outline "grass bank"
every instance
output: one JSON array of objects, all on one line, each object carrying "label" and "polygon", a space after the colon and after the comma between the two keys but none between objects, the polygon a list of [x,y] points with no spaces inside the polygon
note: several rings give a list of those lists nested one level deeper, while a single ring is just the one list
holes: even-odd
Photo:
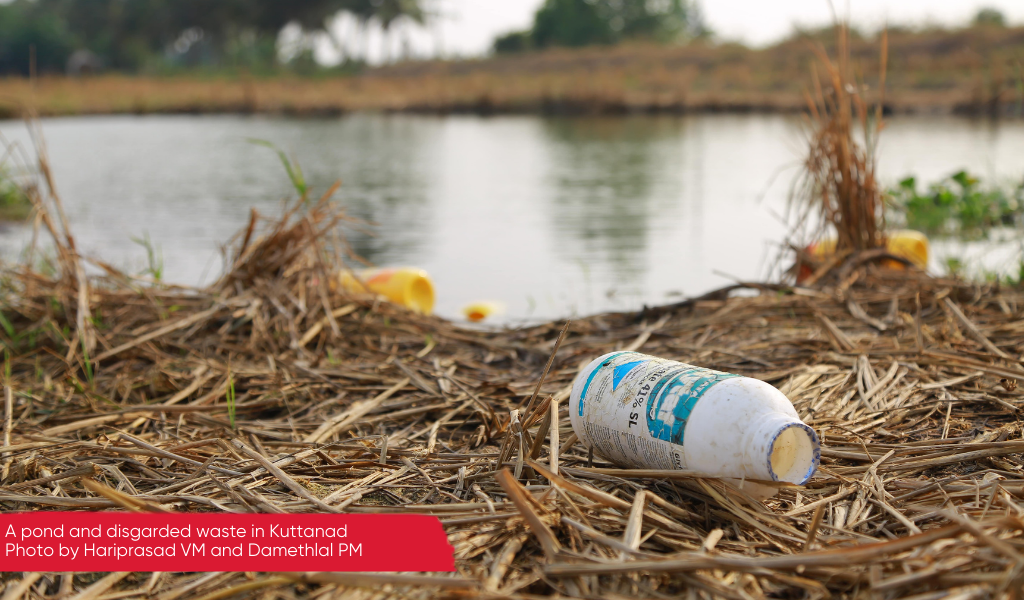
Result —
[{"label": "grass bank", "polygon": [[[639,111],[691,112],[712,111],[797,111],[806,108],[805,83],[815,57],[810,37],[797,37],[760,51],[733,44],[672,46],[633,44],[572,50],[566,49],[466,61],[410,62],[348,76],[251,78],[202,76],[134,77],[114,74],[80,79],[42,78],[34,83],[18,78],[0,79],[0,111],[9,116],[18,115],[19,107],[31,103],[44,115],[134,113],[247,112],[299,114],[334,114],[359,110],[442,112],[474,112],[615,113]],[[1024,98],[1020,57],[1024,55],[1024,28],[976,27],[954,31],[892,31],[889,35],[890,55],[885,108],[892,112],[1021,115]],[[853,39],[851,57],[866,81],[876,80],[878,40]]]}]

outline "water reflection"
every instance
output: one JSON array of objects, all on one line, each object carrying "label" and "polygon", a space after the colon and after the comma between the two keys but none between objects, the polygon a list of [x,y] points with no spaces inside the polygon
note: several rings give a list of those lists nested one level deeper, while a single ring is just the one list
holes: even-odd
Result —
[{"label": "water reflection", "polygon": [[336,196],[344,202],[349,215],[372,223],[372,235],[366,235],[367,228],[346,229],[348,241],[359,255],[375,263],[387,263],[416,255],[429,245],[435,211],[431,209],[428,193],[430,179],[432,146],[436,141],[440,124],[437,120],[411,118],[403,116],[384,116],[376,119],[346,119],[327,122],[307,121],[302,124],[294,142],[303,144],[302,165],[307,171],[312,185],[322,193],[340,178],[342,185]]},{"label": "water reflection", "polygon": [[547,206],[551,227],[559,236],[558,252],[568,260],[578,261],[597,271],[610,271],[617,291],[636,292],[645,270],[643,265],[652,233],[652,223],[661,219],[673,219],[678,210],[682,181],[675,174],[681,160],[679,140],[685,135],[685,121],[675,118],[628,118],[553,119],[544,122],[544,132],[550,145],[552,158],[548,176],[551,200]]},{"label": "water reflection", "polygon": [[[767,246],[782,239],[786,228],[772,216],[783,210],[792,170],[777,176],[781,167],[798,164],[804,146],[796,117],[756,115],[638,116],[619,118],[548,119],[532,116],[477,117],[467,116],[356,115],[326,119],[219,116],[90,117],[45,120],[44,129],[54,170],[80,250],[137,271],[145,266],[144,251],[130,240],[146,232],[163,253],[165,280],[192,285],[213,279],[219,267],[217,248],[245,224],[251,206],[268,215],[277,214],[284,198],[294,194],[275,153],[246,141],[250,138],[268,139],[300,163],[315,194],[322,193],[337,179],[343,180],[338,196],[355,216],[380,223],[375,236],[349,235],[357,251],[379,264],[413,264],[429,270],[437,285],[439,314],[455,317],[465,302],[494,299],[507,303],[509,318],[544,318],[630,308],[672,300],[671,291],[693,296],[730,282],[716,271],[747,280],[763,276]],[[1024,122],[989,124],[949,118],[891,119],[881,141],[879,165],[883,181],[893,182],[910,173],[930,182],[964,167],[994,182],[1024,174]],[[10,259],[31,238],[31,227],[16,225],[0,231],[0,254]],[[21,122],[0,122],[0,134],[27,142]]]}]

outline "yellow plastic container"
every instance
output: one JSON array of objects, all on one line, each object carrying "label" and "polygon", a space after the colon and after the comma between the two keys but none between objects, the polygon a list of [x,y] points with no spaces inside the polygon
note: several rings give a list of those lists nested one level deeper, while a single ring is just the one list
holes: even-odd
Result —
[{"label": "yellow plastic container", "polygon": [[[927,238],[923,233],[912,230],[899,230],[888,233],[887,249],[891,254],[906,259],[918,268],[925,269],[928,263],[929,249],[929,243]],[[828,238],[808,248],[817,259],[824,259],[834,252],[836,245],[836,238]],[[903,268],[903,265],[894,261],[888,261],[887,266],[895,268]]]},{"label": "yellow plastic container", "polygon": [[351,293],[371,293],[383,296],[392,302],[406,307],[415,312],[427,315],[431,315],[435,300],[434,286],[428,274],[422,269],[407,267],[402,268],[379,268],[356,271],[344,271],[340,273],[339,282],[342,288]]}]

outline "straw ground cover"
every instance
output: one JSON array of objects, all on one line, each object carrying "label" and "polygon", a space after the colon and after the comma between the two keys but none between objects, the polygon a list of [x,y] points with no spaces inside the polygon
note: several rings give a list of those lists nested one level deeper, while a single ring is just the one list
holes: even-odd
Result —
[{"label": "straw ground cover", "polygon": [[[180,512],[415,512],[439,516],[454,547],[458,574],[217,573],[7,574],[5,598],[221,598],[233,596],[344,598],[534,596],[692,598],[1018,597],[1024,580],[1024,446],[1021,421],[1024,292],[934,278],[911,271],[884,271],[855,254],[815,288],[742,284],[678,304],[644,310],[500,331],[469,330],[370,298],[344,296],[329,283],[347,249],[336,228],[346,217],[328,200],[295,203],[279,221],[254,220],[235,240],[227,274],[209,289],[179,289],[131,278],[101,263],[102,276],[88,276],[50,188],[35,187],[41,225],[56,239],[56,276],[13,265],[3,271],[4,406],[0,447],[0,510],[160,510]],[[579,367],[599,354],[623,347],[762,379],[780,388],[823,439],[822,468],[805,487],[782,486],[770,500],[756,500],[730,482],[687,473],[622,469],[589,452],[574,437],[566,411],[569,387]]]},{"label": "straw ground cover", "polygon": [[[0,114],[16,115],[23,104],[35,105],[42,114],[144,113],[153,112],[260,112],[328,115],[353,110],[375,110],[574,113],[646,111],[801,111],[807,108],[802,94],[808,68],[816,58],[807,37],[796,36],[770,48],[755,50],[732,44],[669,46],[634,44],[573,50],[562,49],[480,60],[413,62],[367,71],[355,77],[336,76],[259,78],[241,76],[185,75],[169,77],[137,77],[112,75],[75,79],[45,76],[34,83],[18,78],[0,79]],[[887,109],[897,112],[925,112],[1022,115],[1021,54],[1024,47],[1024,28],[975,27],[953,31],[891,31]],[[856,38],[851,41],[851,53],[866,80],[877,79],[876,40]],[[820,37],[832,48],[836,40],[828,34]]]},{"label": "straw ground cover", "polygon": [[[56,277],[18,266],[4,269],[3,317],[5,416],[0,462],[2,510],[152,510],[186,512],[416,512],[439,516],[455,552],[457,573],[450,575],[290,573],[128,574],[107,575],[36,573],[8,576],[5,597],[222,598],[241,594],[268,597],[534,597],[855,598],[1019,597],[1024,583],[1024,429],[1020,423],[1024,297],[1020,289],[931,278],[914,270],[879,270],[877,239],[849,243],[813,274],[814,287],[740,284],[674,305],[502,331],[469,330],[370,298],[345,296],[330,285],[348,250],[336,227],[348,220],[326,195],[315,203],[302,196],[276,221],[253,220],[234,240],[226,275],[207,289],[180,289],[134,279],[96,260],[104,275],[90,278],[66,223],[44,159],[39,162],[44,184],[29,188],[41,224],[56,242]],[[785,393],[823,441],[821,468],[806,486],[777,485],[769,499],[754,498],[736,483],[685,472],[618,468],[579,443],[568,422],[567,403],[571,383],[580,366],[615,348],[637,350],[769,381]],[[870,173],[850,142],[850,115],[821,119],[814,149],[830,167],[810,168],[820,204],[843,224],[877,197]],[[839,99],[846,88],[841,77],[832,81]]]}]

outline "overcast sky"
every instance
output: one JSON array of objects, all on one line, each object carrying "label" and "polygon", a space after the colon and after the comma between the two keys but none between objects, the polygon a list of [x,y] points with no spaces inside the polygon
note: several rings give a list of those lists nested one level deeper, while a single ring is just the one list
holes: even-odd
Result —
[{"label": "overcast sky", "polygon": [[[439,46],[447,56],[476,56],[486,53],[496,35],[510,31],[529,27],[534,13],[544,0],[426,0],[441,16],[429,31],[410,32],[405,35],[409,45],[417,55],[433,55]],[[750,45],[763,46],[785,37],[792,32],[794,26],[817,26],[829,24],[832,19],[828,0],[698,0],[706,22],[719,39],[740,41]],[[993,7],[1003,12],[1012,24],[1024,24],[1024,0],[835,0],[834,4],[839,14],[849,14],[853,25],[876,30],[886,23],[921,25],[926,24],[963,25],[982,7]],[[383,53],[382,41],[377,34],[365,41],[377,61]],[[401,45],[400,36],[395,36],[393,53],[398,53]],[[346,24],[339,24],[339,32],[345,32]]]}]

